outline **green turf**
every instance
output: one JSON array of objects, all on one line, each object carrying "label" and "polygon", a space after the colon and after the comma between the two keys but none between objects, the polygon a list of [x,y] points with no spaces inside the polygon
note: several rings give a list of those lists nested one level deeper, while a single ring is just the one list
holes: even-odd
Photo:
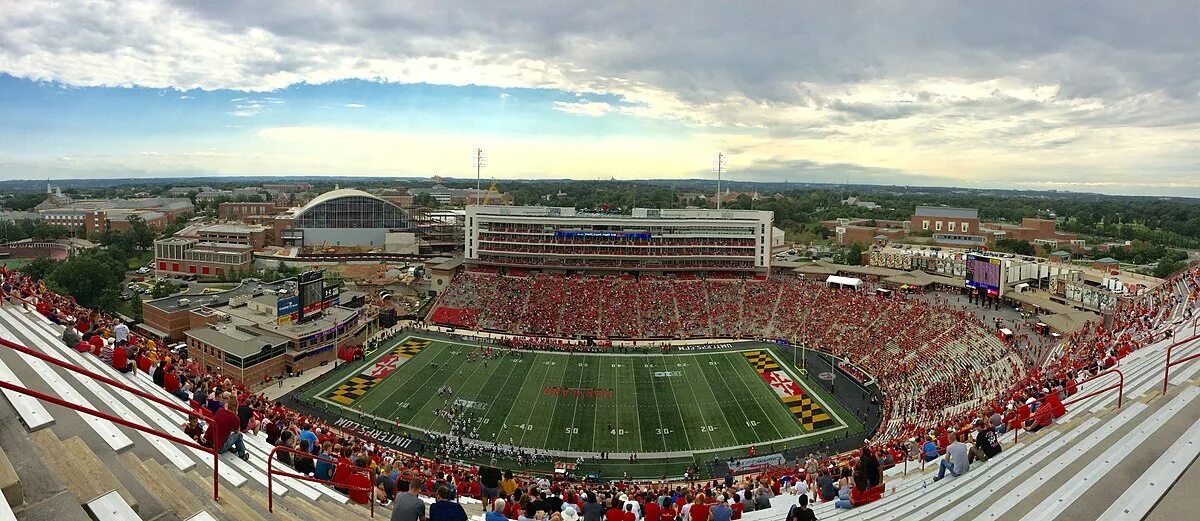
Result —
[{"label": "green turf", "polygon": [[[478,430],[478,439],[534,448],[586,453],[602,451],[620,453],[690,453],[756,445],[791,443],[793,447],[830,432],[843,430],[850,418],[837,405],[789,370],[794,381],[803,385],[808,396],[816,396],[836,417],[833,426],[807,433],[774,392],[739,351],[692,354],[640,355],[529,353],[485,361],[468,361],[468,355],[476,346],[433,340],[414,356],[368,388],[364,395],[347,398],[343,405],[329,400],[330,394],[393,348],[383,348],[364,363],[349,368],[311,391],[314,397],[333,407],[348,407],[379,419],[422,430],[445,432],[449,426],[435,411],[457,400],[474,403],[471,420]],[[612,396],[555,396],[544,393],[546,387],[609,389]],[[451,397],[437,396],[437,389],[446,384],[454,390]]]}]

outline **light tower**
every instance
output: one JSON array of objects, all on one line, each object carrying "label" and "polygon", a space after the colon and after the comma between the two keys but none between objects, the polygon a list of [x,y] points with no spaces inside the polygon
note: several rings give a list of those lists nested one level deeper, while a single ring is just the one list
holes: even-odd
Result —
[{"label": "light tower", "polygon": [[481,169],[486,166],[484,152],[482,148],[476,148],[473,153],[473,165],[476,171],[477,179],[476,204],[481,204]]},{"label": "light tower", "polygon": [[721,201],[722,197],[721,190],[721,176],[726,167],[726,162],[723,153],[719,153],[713,163],[712,171],[717,174],[717,203],[716,207],[719,211],[721,208]]}]

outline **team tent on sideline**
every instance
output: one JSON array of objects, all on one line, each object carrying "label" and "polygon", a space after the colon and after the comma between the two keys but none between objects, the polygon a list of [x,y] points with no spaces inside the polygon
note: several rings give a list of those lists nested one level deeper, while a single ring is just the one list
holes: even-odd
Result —
[{"label": "team tent on sideline", "polygon": [[835,285],[852,288],[856,290],[860,290],[863,283],[861,279],[848,277],[844,277],[835,275],[831,275],[826,280],[826,284]]}]

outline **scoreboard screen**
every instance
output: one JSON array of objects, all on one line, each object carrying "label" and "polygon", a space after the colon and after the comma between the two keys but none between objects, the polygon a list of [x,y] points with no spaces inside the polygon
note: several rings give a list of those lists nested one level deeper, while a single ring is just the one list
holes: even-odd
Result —
[{"label": "scoreboard screen", "polygon": [[648,232],[625,232],[593,231],[584,231],[557,230],[554,235],[560,238],[617,238],[640,239],[650,239],[652,235]]},{"label": "scoreboard screen", "polygon": [[1001,282],[1001,260],[999,259],[974,255],[968,255],[966,259],[966,283],[969,287],[985,289],[995,291],[999,291]]}]

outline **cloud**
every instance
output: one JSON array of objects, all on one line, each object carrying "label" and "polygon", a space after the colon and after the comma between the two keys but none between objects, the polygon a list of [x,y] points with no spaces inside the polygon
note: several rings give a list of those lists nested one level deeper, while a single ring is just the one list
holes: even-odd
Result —
[{"label": "cloud", "polygon": [[591,102],[584,100],[578,102],[567,102],[557,101],[553,102],[554,109],[565,113],[599,117],[611,112],[615,109],[613,106],[605,102]]},{"label": "cloud", "polygon": [[357,103],[348,103],[343,105],[345,108],[358,109],[365,108],[366,106],[365,104]]},{"label": "cloud", "polygon": [[697,134],[755,134],[737,145],[758,156],[885,169],[960,183],[1006,175],[1017,181],[1032,173],[1086,183],[1099,174],[1136,187],[1146,175],[1176,176],[1197,164],[1194,137],[1200,129],[1200,6],[1193,2],[1099,2],[1082,11],[1070,5],[1023,0],[1011,2],[952,2],[920,0],[874,4],[867,10],[826,2],[769,0],[751,5],[703,0],[684,10],[665,2],[621,3],[470,0],[435,6],[367,3],[136,0],[113,2],[67,0],[60,2],[9,2],[0,18],[0,73],[66,85],[228,90],[255,94],[233,98],[229,116],[252,117],[284,104],[281,88],[351,79],[395,83],[549,89],[569,93],[589,93],[587,99],[553,102],[554,111],[600,119],[616,114],[679,125]]}]

